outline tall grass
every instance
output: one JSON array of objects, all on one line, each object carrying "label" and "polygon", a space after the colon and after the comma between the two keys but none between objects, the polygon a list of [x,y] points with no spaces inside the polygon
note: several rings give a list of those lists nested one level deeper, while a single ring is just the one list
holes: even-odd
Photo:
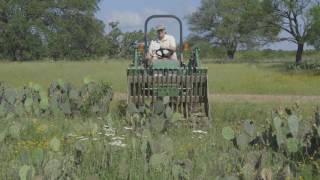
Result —
[{"label": "tall grass", "polygon": [[[271,111],[276,107],[281,108],[292,107],[288,104],[282,104],[226,103],[224,104],[213,104],[214,109],[213,114],[212,128],[199,133],[187,127],[172,127],[164,134],[150,135],[154,133],[144,129],[129,130],[130,126],[124,118],[117,115],[116,110],[104,118],[74,119],[34,119],[30,118],[22,119],[1,119],[0,131],[8,128],[8,135],[1,140],[0,153],[0,178],[5,179],[18,179],[24,166],[32,167],[34,177],[45,179],[52,179],[56,178],[63,179],[153,179],[213,179],[226,176],[239,176],[239,167],[243,162],[244,156],[231,150],[232,144],[224,141],[220,131],[226,125],[236,127],[247,118],[252,120],[261,127],[271,115]],[[299,111],[305,119],[310,119],[314,110],[313,104],[304,104]],[[145,142],[151,142],[152,154],[156,154],[160,157],[154,157],[147,161],[148,147]],[[15,124],[19,124],[20,129],[18,133],[11,128]],[[58,139],[60,145],[53,144],[53,139]],[[119,139],[124,146],[114,144]],[[278,169],[273,175],[277,176]]]},{"label": "tall grass", "polygon": [[[207,63],[209,79],[209,89],[211,93],[256,94],[270,94],[320,95],[320,84],[318,83],[320,79],[319,75],[302,72],[287,72],[282,63],[265,63],[253,64],[249,63],[235,64],[217,64]],[[3,81],[13,86],[23,86],[31,81],[40,84],[44,86],[48,86],[50,82],[60,78],[70,82],[76,85],[80,85],[85,77],[89,76],[94,79],[107,81],[111,83],[115,92],[120,92],[125,93],[127,89],[126,69],[131,61],[118,59],[120,60],[100,61],[70,62],[68,61],[48,62],[44,62],[0,63],[0,81]]]}]

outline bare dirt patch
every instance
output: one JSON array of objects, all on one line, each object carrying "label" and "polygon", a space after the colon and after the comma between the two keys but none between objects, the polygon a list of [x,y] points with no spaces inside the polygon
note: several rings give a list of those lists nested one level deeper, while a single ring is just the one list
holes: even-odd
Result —
[{"label": "bare dirt patch", "polygon": [[[303,103],[312,103],[319,102],[320,104],[320,96],[311,96],[291,95],[272,95],[242,94],[210,94],[209,98],[211,102],[253,102],[257,103],[262,102],[289,102],[296,103],[294,102]],[[126,100],[126,94],[124,93],[115,93],[114,96],[114,100]]]}]

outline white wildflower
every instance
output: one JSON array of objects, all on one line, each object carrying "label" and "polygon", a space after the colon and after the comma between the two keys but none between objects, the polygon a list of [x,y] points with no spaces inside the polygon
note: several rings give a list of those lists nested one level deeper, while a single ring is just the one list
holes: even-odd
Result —
[{"label": "white wildflower", "polygon": [[120,137],[113,137],[112,140],[124,140],[126,138]]},{"label": "white wildflower", "polygon": [[71,133],[70,133],[66,136],[71,137],[75,137],[77,136]]},{"label": "white wildflower", "polygon": [[206,134],[208,133],[206,131],[198,130],[194,130],[193,133]]},{"label": "white wildflower", "polygon": [[86,137],[85,137],[80,139],[78,140],[80,141],[85,141],[90,139]]},{"label": "white wildflower", "polygon": [[105,136],[114,136],[116,134],[113,132],[109,133],[107,132],[106,131]]},{"label": "white wildflower", "polygon": [[134,128],[130,127],[124,127],[125,130],[132,130]]},{"label": "white wildflower", "polygon": [[124,147],[127,145],[125,144],[123,144],[121,140],[118,140],[114,141],[110,143],[109,144],[113,146]]},{"label": "white wildflower", "polygon": [[105,131],[105,135],[108,136],[115,136],[115,129],[111,127],[106,127],[106,124],[104,130]]}]

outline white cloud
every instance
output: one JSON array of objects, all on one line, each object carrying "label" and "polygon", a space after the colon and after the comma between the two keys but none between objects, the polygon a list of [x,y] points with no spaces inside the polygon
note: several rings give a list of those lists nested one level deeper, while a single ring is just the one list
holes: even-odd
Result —
[{"label": "white cloud", "polygon": [[[179,14],[175,13],[172,9],[159,9],[146,7],[142,10],[140,11],[126,10],[113,10],[103,15],[105,17],[103,18],[102,18],[106,24],[106,32],[110,32],[110,28],[108,25],[109,22],[114,22],[116,21],[120,23],[119,26],[122,31],[144,30],[144,23],[147,18],[152,15],[161,14],[172,14],[176,15],[181,18],[183,22],[184,32],[184,37],[189,33],[187,24],[186,24],[185,20],[185,16],[187,12],[191,12],[195,10],[195,7],[188,5],[186,6],[184,5],[180,8],[185,10],[183,14]],[[155,19],[150,21],[149,28],[154,27],[160,24],[162,24],[166,26],[169,33],[175,36],[178,41],[179,35],[179,28],[178,24],[175,20],[171,19]]]},{"label": "white cloud", "polygon": [[195,12],[196,10],[197,12],[198,7],[189,5],[186,7],[186,11],[185,15],[189,15]]},{"label": "white cloud", "polygon": [[106,23],[118,21],[119,23],[120,21],[120,28],[124,30],[128,30],[141,29],[143,28],[145,19],[150,16],[154,14],[167,14],[166,12],[161,10],[156,10],[146,9],[144,10],[139,12],[131,11],[113,11],[109,13]]},{"label": "white cloud", "polygon": [[136,27],[142,24],[143,21],[142,16],[142,15],[137,12],[131,12],[129,11],[125,12],[117,11],[113,11],[115,12],[111,12],[109,18],[108,17],[108,22],[112,22],[116,21],[120,22],[121,27],[125,28],[129,28]]}]

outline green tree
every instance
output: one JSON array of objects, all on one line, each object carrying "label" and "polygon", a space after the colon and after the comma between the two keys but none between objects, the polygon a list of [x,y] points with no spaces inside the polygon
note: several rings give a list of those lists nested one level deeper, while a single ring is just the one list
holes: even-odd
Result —
[{"label": "green tree", "polygon": [[308,40],[308,43],[312,45],[318,50],[320,50],[320,7],[319,5],[314,7],[313,7],[310,12],[310,17],[312,20],[311,28],[310,32],[310,36]]},{"label": "green tree", "polygon": [[136,44],[137,43],[142,41],[144,37],[144,33],[140,30],[139,31],[127,32],[123,34],[123,36],[121,44],[121,54],[120,52],[121,57],[123,57],[128,58],[133,56],[134,54],[134,47]]},{"label": "green tree", "polygon": [[120,29],[119,26],[119,22],[110,22],[109,25],[111,29],[111,30],[105,37],[107,43],[106,50],[107,48],[107,53],[106,53],[108,57],[119,57],[121,50],[121,42],[123,33]]},{"label": "green tree", "polygon": [[279,39],[281,40],[289,41],[297,44],[296,63],[301,63],[305,44],[309,40],[313,38],[313,32],[317,32],[315,31],[316,25],[315,21],[318,17],[314,18],[314,16],[310,15],[312,9],[319,6],[319,0],[264,0],[264,4],[270,4],[265,7],[272,7],[272,12],[273,16],[281,19],[281,21],[274,21],[271,19],[267,22],[269,26],[272,26],[280,29],[288,33],[291,36]]},{"label": "green tree", "polygon": [[202,0],[201,5],[197,10],[188,17],[188,21],[191,26],[191,30],[198,35],[205,37],[214,45],[224,47],[229,58],[233,59],[236,52],[239,48],[251,48],[263,43],[275,36],[279,30],[273,27],[266,27],[262,17],[268,18],[262,9],[263,3],[258,0],[240,0],[236,1],[232,0]]},{"label": "green tree", "polygon": [[17,60],[40,58],[45,55],[44,39],[43,29],[45,28],[41,22],[41,18],[47,6],[44,1],[29,0],[31,1],[15,0],[16,1],[8,0],[1,0],[0,5],[0,53],[3,57],[12,59]]},{"label": "green tree", "polygon": [[[144,33],[142,30],[138,30],[129,32],[122,32],[120,28],[119,27],[119,22],[110,22],[109,25],[111,29],[109,33],[105,36],[107,43],[107,56],[113,58],[129,58],[133,56],[134,54],[134,49],[137,43],[143,43],[144,39]],[[157,34],[155,29],[151,29],[148,33],[148,38],[149,40],[154,39],[156,38]]]},{"label": "green tree", "polygon": [[191,34],[187,37],[186,41],[191,48],[192,49],[196,48],[196,47],[200,49],[200,54],[201,58],[224,58],[226,53],[224,48],[222,47],[213,47],[209,40],[207,38],[199,36],[192,34]]},{"label": "green tree", "polygon": [[[134,54],[134,49],[138,43],[144,43],[144,33],[142,30],[138,30],[136,31],[135,31],[123,33],[122,37],[121,46],[121,50],[120,54],[122,58],[123,57],[128,58],[133,56]],[[157,35],[156,30],[152,28],[147,34],[148,38],[148,40],[151,40],[156,39]]]},{"label": "green tree", "polygon": [[101,0],[62,0],[64,1],[49,0],[45,1],[41,0],[0,0],[0,43],[0,53],[5,57],[17,60],[38,59],[43,57],[64,58],[76,58],[76,59],[102,55],[105,53],[104,30],[104,24],[95,18],[95,13],[98,9],[98,4]]},{"label": "green tree", "polygon": [[45,22],[47,24],[49,56],[55,58],[66,58],[79,59],[105,55],[106,50],[105,48],[106,44],[104,40],[104,26],[103,22],[95,18],[95,13],[98,9],[98,4],[101,0],[76,0],[60,1],[50,0],[48,12],[47,11]]}]

